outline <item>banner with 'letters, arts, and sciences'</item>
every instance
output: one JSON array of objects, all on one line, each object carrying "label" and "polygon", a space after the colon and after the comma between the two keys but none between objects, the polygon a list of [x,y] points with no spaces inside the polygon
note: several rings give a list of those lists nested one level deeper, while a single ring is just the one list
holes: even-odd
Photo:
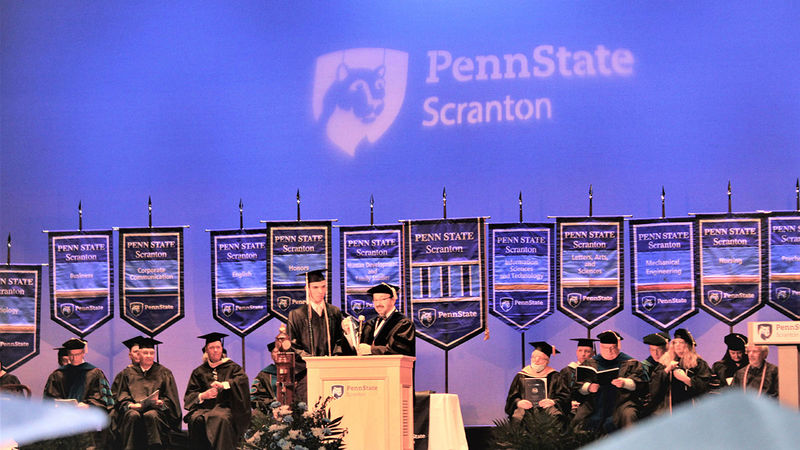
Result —
[{"label": "banner with 'letters, arts, and sciences'", "polygon": [[406,240],[407,252],[406,275],[410,315],[415,324],[417,333],[421,338],[445,350],[453,348],[483,331],[486,324],[485,310],[486,294],[483,280],[485,271],[484,238],[484,218],[452,219],[411,221],[406,224]]},{"label": "banner with 'letters, arts, and sciences'", "polygon": [[184,261],[183,228],[162,228],[125,228],[119,230],[119,290],[120,314],[124,320],[150,336],[154,336],[184,317]]},{"label": "banner with 'letters, arts, and sciences'", "polygon": [[267,254],[266,233],[264,229],[260,229],[218,230],[210,231],[211,249],[211,270],[212,310],[215,320],[242,338],[270,319],[267,298]]},{"label": "banner with 'letters, arts, and sciences'", "polygon": [[51,319],[82,338],[112,318],[114,313],[113,296],[113,230],[108,230],[95,231],[53,231],[48,233],[49,244]]},{"label": "banner with 'letters, arts, and sciences'", "polygon": [[768,219],[768,299],[768,303],[774,308],[794,320],[800,320],[800,213],[794,212],[792,213],[772,213]]},{"label": "banner with 'letters, arts, and sciences'", "polygon": [[39,353],[40,331],[40,319],[42,276],[42,265],[32,265],[8,264],[0,266],[0,350],[4,370],[10,371],[28,361]]}]

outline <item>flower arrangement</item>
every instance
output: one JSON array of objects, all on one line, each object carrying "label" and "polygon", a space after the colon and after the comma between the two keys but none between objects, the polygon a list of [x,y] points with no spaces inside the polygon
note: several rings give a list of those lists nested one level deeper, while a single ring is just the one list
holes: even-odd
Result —
[{"label": "flower arrangement", "polygon": [[343,439],[348,430],[340,428],[342,417],[332,418],[328,405],[333,396],[325,399],[320,398],[316,403],[313,410],[309,410],[305,402],[296,402],[291,405],[283,405],[276,401],[271,403],[267,414],[260,414],[254,415],[249,429],[245,433],[241,449],[309,450],[329,450],[344,449]]}]

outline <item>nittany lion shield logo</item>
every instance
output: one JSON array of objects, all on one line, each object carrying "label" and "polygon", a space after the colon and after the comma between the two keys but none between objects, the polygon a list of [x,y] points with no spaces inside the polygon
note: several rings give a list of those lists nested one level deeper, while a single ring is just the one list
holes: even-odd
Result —
[{"label": "nittany lion shield logo", "polygon": [[715,306],[719,305],[723,298],[723,294],[722,291],[717,290],[713,290],[708,292],[708,299],[711,304]]},{"label": "nittany lion shield logo", "polygon": [[332,396],[336,399],[338,399],[342,397],[344,393],[344,386],[342,385],[335,385],[331,386],[331,396]]},{"label": "nittany lion shield logo", "polygon": [[507,312],[512,308],[513,304],[513,299],[511,298],[502,298],[500,301],[500,308],[503,312]]},{"label": "nittany lion shield logo", "polygon": [[575,308],[579,306],[582,300],[582,295],[579,293],[569,293],[567,299],[567,303],[573,308]]},{"label": "nittany lion shield logo", "polygon": [[362,300],[353,300],[351,303],[351,310],[356,314],[358,314],[362,312],[366,303]]},{"label": "nittany lion shield logo", "polygon": [[221,305],[221,311],[224,316],[229,317],[233,314],[234,310],[234,305],[231,303],[225,303]]},{"label": "nittany lion shield logo", "polygon": [[778,300],[785,301],[790,299],[792,292],[790,288],[785,287],[781,287],[776,289],[776,300]]},{"label": "nittany lion shield logo", "polygon": [[136,317],[140,316],[144,309],[144,306],[142,302],[133,302],[131,303],[130,304],[130,313],[135,317]]},{"label": "nittany lion shield logo", "polygon": [[291,298],[287,296],[281,296],[276,299],[276,303],[279,309],[283,310],[284,311],[288,310],[291,304]]},{"label": "nittany lion shield logo", "polygon": [[434,324],[436,320],[436,316],[437,312],[435,308],[423,308],[419,310],[418,316],[420,323],[427,328],[428,328]]},{"label": "nittany lion shield logo", "polygon": [[61,314],[66,318],[70,317],[75,311],[75,305],[70,303],[66,303],[61,305]]},{"label": "nittany lion shield logo", "polygon": [[406,52],[382,48],[357,48],[328,53],[317,58],[315,71],[312,104],[314,118],[320,125],[331,142],[351,156],[355,154],[356,148],[365,140],[373,144],[386,132],[398,115],[404,100],[407,80],[408,56]]},{"label": "nittany lion shield logo", "polygon": [[766,340],[770,338],[772,334],[772,325],[770,324],[759,324],[758,327],[758,333],[760,337],[762,340]]},{"label": "nittany lion shield logo", "polygon": [[647,296],[642,298],[642,304],[643,308],[647,311],[652,311],[652,310],[656,304],[656,298],[653,296]]}]

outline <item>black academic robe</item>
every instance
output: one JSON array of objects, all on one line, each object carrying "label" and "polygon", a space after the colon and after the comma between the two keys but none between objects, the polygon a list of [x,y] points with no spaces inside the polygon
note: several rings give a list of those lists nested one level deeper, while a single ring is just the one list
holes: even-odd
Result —
[{"label": "black academic robe", "polygon": [[[567,382],[559,371],[551,368],[545,377],[547,381],[547,398],[552,399],[556,404],[545,409],[545,411],[554,416],[564,417],[570,410],[570,391]],[[524,399],[524,387],[523,380],[527,378],[535,378],[533,375],[533,370],[531,366],[526,366],[523,370],[517,373],[511,383],[507,397],[505,411],[511,418],[517,410],[517,402]],[[535,403],[533,408],[540,408]],[[521,418],[521,410],[517,415]]]},{"label": "black academic robe", "polygon": [[676,406],[687,401],[691,401],[709,391],[712,376],[710,367],[703,359],[698,357],[697,366],[687,371],[687,375],[691,380],[691,387],[674,377],[671,373],[666,373],[664,364],[659,364],[653,373],[650,385],[650,397],[655,407],[654,414],[669,413]]},{"label": "black academic robe", "polygon": [[379,317],[374,317],[365,323],[361,331],[361,343],[367,344],[371,344],[371,354],[384,355],[390,355],[397,354],[409,356],[415,356],[415,327],[412,321],[395,309],[384,322],[376,336],[375,331],[377,327]]},{"label": "black academic robe", "polygon": [[619,378],[630,378],[634,384],[634,389],[618,388],[612,385],[600,386],[597,393],[588,393],[586,383],[580,387],[582,393],[586,394],[588,399],[579,406],[572,423],[574,428],[593,429],[608,432],[630,425],[639,418],[642,401],[647,389],[644,372],[641,363],[637,360],[624,353],[620,353],[614,360],[606,360],[600,355],[596,355],[587,360],[582,364],[600,370],[619,368]]},{"label": "black academic robe", "polygon": [[100,408],[109,413],[114,405],[114,401],[110,387],[102,370],[86,362],[85,362],[77,366],[69,365],[62,366],[51,373],[47,380],[42,397],[54,399],[71,399]]},{"label": "black academic robe", "polygon": [[253,382],[250,389],[251,407],[254,409],[258,409],[264,412],[268,412],[270,404],[277,399],[277,369],[275,364],[270,364],[259,372]]},{"label": "black academic robe", "polygon": [[[306,367],[304,358],[310,356],[330,356],[350,353],[345,348],[349,349],[341,327],[343,316],[339,308],[326,302],[328,321],[327,328],[323,315],[318,315],[307,303],[291,311],[288,318],[287,327],[287,332],[292,343],[292,350],[295,354],[295,401],[306,401],[307,393]],[[309,309],[311,309],[311,314],[309,320]],[[316,402],[317,398],[311,401]]]},{"label": "black academic robe", "polygon": [[[177,388],[172,371],[156,362],[148,371],[144,371],[138,366],[130,366],[121,372],[115,395],[116,413],[119,422],[118,426],[119,442],[124,449],[144,448],[155,445],[168,445],[170,431],[180,431],[181,411]],[[158,397],[165,403],[160,407],[150,407],[143,409],[131,409],[130,404],[135,403],[140,403],[158,389]],[[146,437],[145,442],[137,442],[137,437]]]},{"label": "black academic robe", "polygon": [[[765,361],[760,368],[749,366],[739,369],[734,375],[731,385],[731,389],[743,389],[747,392],[770,397],[777,398],[779,394],[778,383],[778,370],[777,366]],[[742,387],[745,380],[745,371],[746,373],[746,387]],[[766,372],[763,371],[766,366]]]},{"label": "black academic robe", "polygon": [[[568,365],[561,369],[560,373],[568,388],[570,393],[570,407],[569,411],[571,416],[582,403],[588,399],[588,395],[582,394],[580,391],[580,385],[577,381],[577,366],[579,365],[577,361],[573,361]],[[574,401],[575,406],[572,405]]]},{"label": "black academic robe", "polygon": [[[251,413],[248,377],[241,367],[226,357],[218,366],[212,367],[206,361],[191,373],[184,398],[184,408],[188,411],[184,419],[188,425],[192,449],[204,449],[209,448],[230,450],[235,448],[242,435],[249,425]],[[229,389],[221,390],[216,398],[200,401],[199,395],[210,388],[212,381],[227,382],[231,385]]]},{"label": "black academic robe", "polygon": [[748,362],[745,354],[741,361],[737,363],[731,359],[725,358],[714,363],[711,368],[712,374],[711,388],[714,389],[724,388],[728,386],[728,378],[732,379],[737,371],[747,365]]}]

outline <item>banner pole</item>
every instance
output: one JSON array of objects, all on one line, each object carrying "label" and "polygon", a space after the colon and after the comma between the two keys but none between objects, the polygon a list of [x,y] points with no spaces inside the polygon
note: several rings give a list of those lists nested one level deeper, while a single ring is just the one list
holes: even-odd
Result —
[{"label": "banner pole", "polygon": [[732,196],[731,183],[729,179],[727,188],[728,208],[728,214],[732,214]]},{"label": "banner pole", "polygon": [[593,213],[593,188],[592,184],[590,184],[589,191],[589,217],[592,217]]},{"label": "banner pole", "polygon": [[300,204],[301,202],[299,189],[297,189],[296,198],[296,202],[297,206],[296,207],[296,211],[297,221],[299,222],[301,219]]},{"label": "banner pole", "polygon": [[521,367],[525,367],[526,366],[525,361],[525,332],[524,329],[521,335]]},{"label": "banner pole", "polygon": [[443,187],[442,199],[443,203],[443,219],[447,219],[447,200],[446,187]]},{"label": "banner pole", "polygon": [[9,231],[8,235],[7,244],[7,258],[6,265],[10,265],[11,257],[11,235]]},{"label": "banner pole", "polygon": [[370,200],[370,226],[373,226],[374,224],[374,197],[375,196],[371,195]]},{"label": "banner pole", "polygon": [[83,231],[82,214],[82,201],[79,201],[78,209],[79,217],[79,225],[78,230],[82,232]]},{"label": "banner pole", "polygon": [[521,192],[520,190],[518,199],[519,205],[519,223],[523,223],[523,203],[522,190]]},{"label": "banner pole", "polygon": [[800,212],[800,179],[799,177],[796,181],[796,211]]},{"label": "banner pole", "polygon": [[665,214],[665,190],[663,185],[662,184],[661,203],[661,218],[664,219],[666,215]]},{"label": "banner pole", "polygon": [[246,336],[242,336],[241,346],[242,362],[242,368],[246,373],[246,351],[245,340]]},{"label": "banner pole", "polygon": [[148,227],[151,228],[152,228],[152,203],[150,195],[148,198]]},{"label": "banner pole", "polygon": [[243,202],[241,198],[240,197],[239,208],[239,218],[240,230],[243,230]]},{"label": "banner pole", "polygon": [[445,348],[445,393],[449,393],[449,350]]}]

